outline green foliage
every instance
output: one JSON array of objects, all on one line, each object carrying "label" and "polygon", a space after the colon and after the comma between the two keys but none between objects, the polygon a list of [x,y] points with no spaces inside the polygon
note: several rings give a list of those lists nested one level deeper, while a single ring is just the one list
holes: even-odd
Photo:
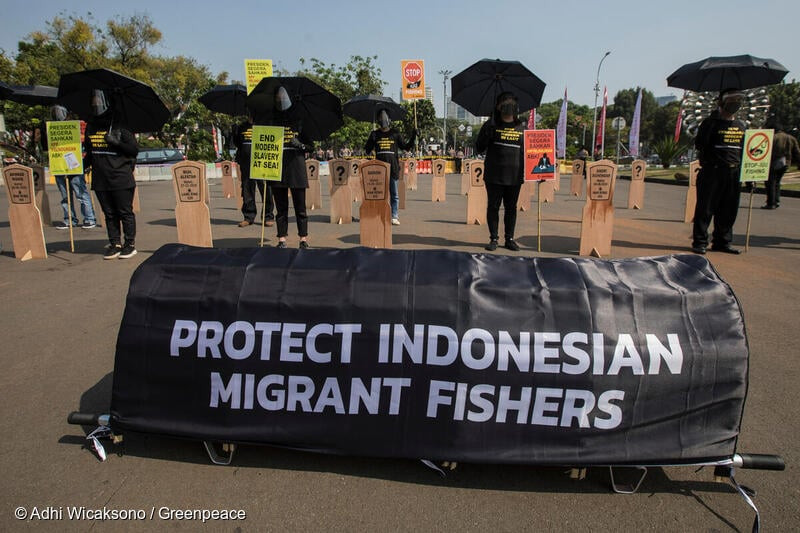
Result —
[{"label": "green foliage", "polygon": [[768,92],[771,106],[770,115],[776,118],[783,126],[785,131],[797,136],[800,131],[800,83],[793,80],[789,83],[783,82],[780,84],[768,87]]},{"label": "green foliage", "polygon": [[213,139],[210,131],[200,128],[196,130],[190,130],[187,135],[188,139],[187,145],[188,147],[187,154],[187,159],[194,161],[214,161],[216,157],[213,146]]},{"label": "green foliage", "polygon": [[673,161],[685,152],[687,148],[679,143],[675,143],[673,135],[668,135],[653,143],[652,148],[654,152],[658,154],[663,168],[666,169],[670,168]]},{"label": "green foliage", "polygon": [[[434,108],[430,100],[416,100],[416,119],[417,129],[420,134],[418,140],[432,136],[439,138],[441,135],[439,125],[436,118]],[[403,133],[405,139],[409,138],[415,126],[415,112],[414,111],[415,105],[413,101],[407,101],[399,104],[405,109],[406,113],[405,117],[394,125]]]}]

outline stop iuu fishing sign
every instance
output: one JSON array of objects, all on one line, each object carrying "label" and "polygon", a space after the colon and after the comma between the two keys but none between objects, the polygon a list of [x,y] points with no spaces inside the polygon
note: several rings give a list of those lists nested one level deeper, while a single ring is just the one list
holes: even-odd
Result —
[{"label": "stop iuu fishing sign", "polygon": [[773,141],[773,129],[749,129],[745,132],[742,162],[740,172],[740,182],[757,181],[768,181]]},{"label": "stop iuu fishing sign", "polygon": [[272,181],[281,181],[282,154],[284,137],[284,128],[279,126],[268,126],[254,125],[252,132],[252,145],[250,167],[250,179],[260,179]]}]

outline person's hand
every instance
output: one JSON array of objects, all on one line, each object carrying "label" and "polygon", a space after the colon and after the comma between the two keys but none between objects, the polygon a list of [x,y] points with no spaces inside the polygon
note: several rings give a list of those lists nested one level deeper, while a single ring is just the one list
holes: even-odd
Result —
[{"label": "person's hand", "polygon": [[110,130],[106,133],[105,137],[106,143],[113,146],[117,146],[121,144],[121,134],[120,130]]},{"label": "person's hand", "polygon": [[289,145],[291,147],[300,150],[306,150],[306,146],[296,137],[294,137],[290,140]]}]

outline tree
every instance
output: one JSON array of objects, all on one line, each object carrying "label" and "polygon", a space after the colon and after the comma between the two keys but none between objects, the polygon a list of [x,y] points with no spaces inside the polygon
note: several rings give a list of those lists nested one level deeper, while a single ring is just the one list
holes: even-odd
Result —
[{"label": "tree", "polygon": [[[422,99],[416,101],[416,127],[419,133],[418,144],[422,144],[422,140],[432,136],[439,138],[440,132],[433,105],[429,100]],[[404,109],[406,113],[404,118],[395,125],[403,134],[406,139],[409,138],[414,128],[414,111],[415,105],[413,101],[405,101],[400,104]]]},{"label": "tree", "polygon": [[155,28],[148,15],[132,15],[126,19],[122,17],[107,22],[108,45],[115,54],[114,59],[121,71],[130,72],[146,67],[149,59],[148,47],[157,44],[162,38],[161,32]]},{"label": "tree", "polygon": [[768,87],[768,93],[770,101],[770,115],[779,121],[783,126],[785,131],[797,136],[800,131],[800,83],[793,80],[789,83],[783,82],[780,84]]}]

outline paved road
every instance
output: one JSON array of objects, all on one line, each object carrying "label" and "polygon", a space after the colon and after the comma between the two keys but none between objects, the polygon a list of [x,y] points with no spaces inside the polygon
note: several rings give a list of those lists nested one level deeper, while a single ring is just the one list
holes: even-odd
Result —
[{"label": "paved road", "polygon": [[[0,530],[134,530],[151,529],[229,531],[375,531],[482,531],[611,530],[704,531],[749,530],[754,514],[728,485],[714,483],[710,469],[675,468],[651,469],[638,495],[611,495],[607,470],[590,468],[586,480],[576,481],[557,468],[462,465],[443,480],[416,461],[335,457],[261,447],[243,447],[231,467],[211,466],[199,443],[133,434],[127,436],[123,457],[112,454],[103,464],[84,448],[81,427],[66,425],[66,413],[76,409],[103,411],[109,406],[115,342],[131,272],[160,245],[176,240],[172,183],[154,182],[140,185],[139,255],[129,261],[101,261],[105,230],[77,230],[76,253],[70,253],[66,232],[45,228],[50,258],[20,263],[13,258],[6,208],[0,208],[0,284],[2,357],[5,370],[0,379],[2,421],[6,429],[0,437]],[[758,490],[757,500],[767,531],[795,530],[800,522],[800,492],[793,478],[800,460],[800,410],[791,406],[798,389],[798,315],[800,304],[800,199],[786,197],[777,211],[753,210],[749,253],[738,257],[709,253],[709,259],[734,289],[745,311],[751,354],[750,386],[739,446],[739,451],[781,454],[789,464],[786,473],[738,470],[737,480]],[[644,210],[626,210],[628,182],[620,180],[616,193],[616,223],[612,253],[617,258],[688,252],[690,227],[682,222],[684,187],[648,183]],[[457,178],[450,176],[446,203],[431,204],[429,178],[421,177],[420,190],[409,193],[408,206],[393,234],[396,249],[446,248],[479,253],[488,238],[486,227],[465,225],[466,203]],[[576,256],[583,201],[568,197],[568,176],[554,203],[542,206],[542,253],[536,252],[537,209],[520,213],[517,236],[524,256]],[[216,247],[258,246],[260,227],[237,228],[240,216],[232,200],[222,199],[219,181],[212,184],[212,222]],[[358,225],[331,225],[325,209],[311,213],[311,243],[320,247],[350,247],[358,245]],[[242,509],[246,520],[208,523],[157,519],[161,507],[176,509]],[[145,511],[145,520],[97,522],[67,520],[68,506]],[[62,520],[19,522],[13,515],[20,505],[28,511],[62,510]],[[735,243],[743,245],[749,197],[743,195]],[[48,188],[53,211],[57,214],[57,190]],[[274,228],[267,228],[268,244],[275,245]]]}]

